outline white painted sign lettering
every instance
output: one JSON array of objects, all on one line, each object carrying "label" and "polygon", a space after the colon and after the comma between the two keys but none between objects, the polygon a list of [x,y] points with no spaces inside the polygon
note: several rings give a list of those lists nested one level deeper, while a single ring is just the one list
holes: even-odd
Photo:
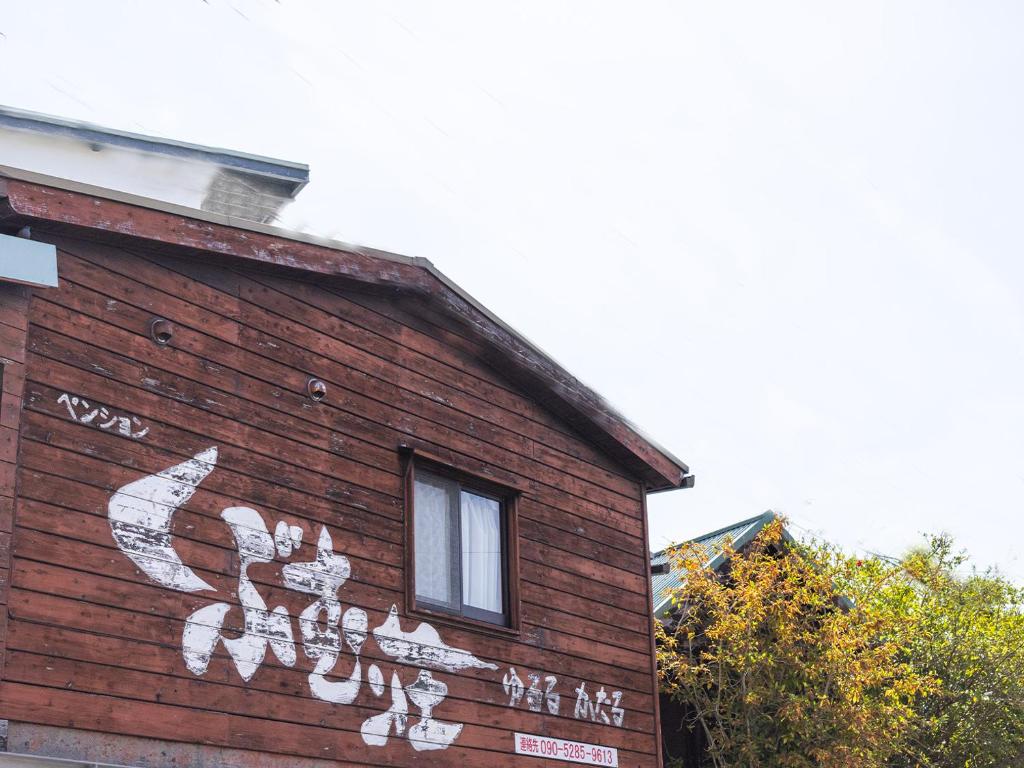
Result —
[{"label": "white painted sign lettering", "polygon": [[112,430],[125,437],[137,440],[145,437],[151,430],[147,426],[136,431],[136,427],[143,427],[142,422],[135,416],[129,416],[121,414],[113,414],[105,407],[91,406],[86,399],[63,392],[56,401],[60,404],[65,405],[71,419],[82,424],[91,425],[107,431]]},{"label": "white painted sign lettering", "polygon": [[[529,673],[530,688],[526,689],[522,680],[514,667],[510,667],[509,672],[504,675],[502,681],[505,693],[509,696],[508,706],[516,708],[525,693],[526,703],[529,709],[534,712],[542,712],[542,702],[550,714],[558,716],[561,697],[554,689],[558,682],[554,675],[545,675],[545,692],[540,691],[540,673]],[[595,697],[593,701],[586,689],[586,682],[582,680],[575,690],[577,696],[574,712],[575,719],[588,720],[600,724],[622,727],[626,710],[621,705],[622,691],[613,691],[609,697],[603,686],[595,692]],[[602,709],[607,703],[608,711]]]},{"label": "white painted sign lettering", "polygon": [[[215,661],[215,650],[222,645],[242,681],[249,682],[264,664],[268,650],[284,668],[298,666],[297,645],[314,665],[307,678],[311,696],[333,705],[352,705],[365,684],[386,710],[365,719],[359,729],[365,744],[380,748],[393,736],[406,739],[415,751],[444,750],[457,740],[464,724],[435,719],[433,713],[448,697],[448,685],[430,670],[452,673],[475,669],[497,671],[499,666],[445,643],[437,629],[426,622],[404,630],[396,605],[378,627],[371,628],[366,610],[354,605],[344,609],[339,591],[352,574],[348,557],[337,552],[332,534],[322,524],[314,543],[305,537],[303,528],[291,521],[278,519],[271,529],[260,510],[236,505],[222,509],[219,516],[230,529],[237,550],[238,570],[237,600],[242,611],[242,636],[223,633],[233,602],[209,602],[197,608],[185,619],[181,651],[186,669],[201,677]],[[171,518],[191,500],[198,487],[217,467],[219,452],[213,445],[181,463],[128,483],[115,491],[108,504],[108,517],[114,541],[122,552],[157,585],[185,593],[218,591],[184,562],[175,549]],[[523,707],[533,713],[559,716],[562,700],[556,676],[522,669],[529,686],[511,666],[501,680],[510,708]],[[515,733],[515,753],[592,765],[618,766],[617,750],[587,743]],[[581,680],[575,688],[574,718],[600,725],[623,727],[622,692]],[[249,566],[266,564],[285,561],[280,570],[284,588],[314,598],[295,620],[284,606],[269,606],[249,574]],[[79,423],[92,423],[105,408],[80,414],[75,410],[91,407],[82,399],[62,394],[60,400]],[[369,641],[395,663],[373,663],[365,670],[360,653]],[[145,436],[148,430],[132,433],[130,420],[121,432],[134,440]],[[419,668],[414,681],[403,681],[400,672],[410,677],[407,667]],[[97,424],[102,430],[114,426],[113,422]]]},{"label": "white painted sign lettering", "polygon": [[567,740],[516,732],[514,736],[515,754],[521,754],[544,758],[591,765],[618,767],[617,749],[571,740]]},{"label": "white painted sign lettering", "polygon": [[[399,666],[390,670],[390,685],[379,664],[371,664],[366,675],[371,692],[379,698],[390,692],[391,708],[363,721],[360,731],[366,745],[378,747],[386,746],[390,736],[405,737],[416,751],[442,750],[454,743],[464,725],[435,719],[432,714],[448,695],[448,684],[434,677],[431,669],[450,672],[472,669],[498,670],[497,665],[479,659],[469,651],[448,646],[434,627],[423,622],[410,631],[402,630],[396,605],[392,606],[384,623],[370,631],[367,611],[354,605],[343,611],[338,591],[352,573],[348,558],[334,551],[334,541],[326,527],[321,526],[313,561],[286,563],[281,570],[285,588],[317,598],[297,617],[304,654],[316,663],[307,680],[313,697],[337,706],[353,704],[363,683],[360,653],[371,635],[379,650]],[[270,609],[248,574],[249,566],[289,558],[304,545],[302,527],[278,520],[272,536],[261,512],[248,507],[228,507],[219,515],[230,528],[238,550],[239,572],[237,595],[243,612],[244,632],[239,638],[221,634],[231,604],[222,601],[198,607],[186,620],[181,642],[185,666],[196,676],[205,676],[217,646],[222,643],[242,680],[248,683],[263,665],[268,648],[284,667],[297,666],[296,640],[292,618],[283,605]],[[182,463],[119,487],[108,504],[108,516],[115,543],[149,578],[162,586],[182,592],[216,591],[178,557],[171,534],[173,514],[190,500],[200,483],[216,469],[219,449],[210,447]],[[344,652],[342,640],[352,653],[352,668],[347,677],[337,667]],[[398,673],[405,665],[420,668],[414,682],[403,683]],[[410,701],[419,716],[410,713]]]}]

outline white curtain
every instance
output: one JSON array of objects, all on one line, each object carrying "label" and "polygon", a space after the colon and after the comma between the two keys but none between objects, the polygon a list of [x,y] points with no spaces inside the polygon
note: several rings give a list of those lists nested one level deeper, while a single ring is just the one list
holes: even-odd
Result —
[{"label": "white curtain", "polygon": [[500,502],[463,491],[461,501],[462,554],[462,598],[464,604],[502,614],[502,572]]},{"label": "white curtain", "polygon": [[415,580],[417,597],[447,605],[452,603],[451,572],[451,544],[453,533],[450,529],[449,492],[446,486],[431,479],[417,477],[415,482],[414,517]]}]

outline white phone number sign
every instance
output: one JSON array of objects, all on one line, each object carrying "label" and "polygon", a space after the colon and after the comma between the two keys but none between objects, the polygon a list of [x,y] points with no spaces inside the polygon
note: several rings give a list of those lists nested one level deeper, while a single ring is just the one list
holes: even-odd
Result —
[{"label": "white phone number sign", "polygon": [[514,736],[515,740],[515,753],[539,757],[593,765],[618,767],[617,749],[570,740],[559,739],[517,732]]}]

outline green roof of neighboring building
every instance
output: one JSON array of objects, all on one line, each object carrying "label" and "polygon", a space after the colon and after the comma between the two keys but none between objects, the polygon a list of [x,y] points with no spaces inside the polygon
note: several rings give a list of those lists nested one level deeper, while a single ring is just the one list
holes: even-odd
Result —
[{"label": "green roof of neighboring building", "polygon": [[[716,570],[726,561],[722,551],[727,540],[735,548],[741,548],[750,542],[764,526],[776,518],[775,513],[769,510],[762,514],[703,535],[683,543],[697,545],[703,552],[706,559],[706,567]],[[671,607],[671,601],[666,591],[681,586],[681,573],[678,569],[660,573],[652,573],[652,592],[654,600],[654,615],[659,618],[663,617]],[[670,547],[651,555],[651,567],[665,565],[669,560],[669,552],[675,547]],[[785,530],[782,535],[789,541],[792,537]]]}]

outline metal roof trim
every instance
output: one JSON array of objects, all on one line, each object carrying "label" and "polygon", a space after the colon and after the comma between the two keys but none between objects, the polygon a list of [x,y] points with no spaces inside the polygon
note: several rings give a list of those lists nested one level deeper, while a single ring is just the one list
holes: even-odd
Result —
[{"label": "metal roof trim", "polygon": [[309,181],[309,165],[246,153],[122,131],[86,122],[76,121],[0,105],[0,126],[15,130],[74,138],[84,142],[118,147],[194,161],[214,164],[218,166],[293,183],[289,194],[293,199]]},{"label": "metal roof trim", "polygon": [[[743,529],[730,543],[734,549],[739,549],[751,542],[756,536],[767,524],[776,519],[777,515],[771,509],[759,515],[690,539],[680,545],[699,542],[715,538],[732,530],[743,527]],[[714,571],[718,570],[726,560],[724,552],[719,552],[708,560],[702,567]],[[654,606],[654,616],[658,617],[663,609],[671,600],[671,596],[667,596]],[[677,547],[669,547],[651,555],[652,561],[656,558],[665,556],[668,551]],[[784,527],[783,532],[783,539],[788,542],[794,541],[792,536]]]},{"label": "metal roof trim", "polygon": [[[697,542],[715,537],[740,527],[747,526],[760,520],[769,514],[774,516],[774,512],[770,510],[760,514],[717,529],[691,538],[681,543]],[[651,559],[665,555],[669,550],[678,548],[678,545],[673,545],[658,551],[651,554]]]}]

